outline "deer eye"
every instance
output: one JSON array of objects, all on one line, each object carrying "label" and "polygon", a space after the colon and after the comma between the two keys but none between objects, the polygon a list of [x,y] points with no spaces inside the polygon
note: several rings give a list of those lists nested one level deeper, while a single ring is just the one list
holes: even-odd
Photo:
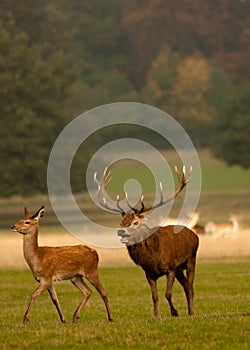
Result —
[{"label": "deer eye", "polygon": [[30,224],[30,221],[25,221],[25,224]]},{"label": "deer eye", "polygon": [[137,221],[136,221],[132,224],[135,226],[136,226],[140,223]]}]

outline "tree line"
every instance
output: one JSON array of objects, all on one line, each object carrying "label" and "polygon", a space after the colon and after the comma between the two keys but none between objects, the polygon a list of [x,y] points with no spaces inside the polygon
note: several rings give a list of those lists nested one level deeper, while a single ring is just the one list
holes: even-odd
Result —
[{"label": "tree line", "polygon": [[[197,147],[210,147],[217,156],[231,164],[239,164],[245,167],[250,166],[248,137],[250,128],[248,107],[249,95],[249,32],[247,24],[249,19],[249,1],[212,0],[208,1],[192,0],[173,1],[169,0],[71,0],[34,1],[30,0],[3,0],[0,5],[0,152],[1,156],[0,171],[1,187],[0,196],[46,192],[46,175],[48,158],[52,146],[60,131],[77,115],[91,108],[107,103],[126,101],[141,102],[155,106],[170,114],[183,125]],[[124,129],[117,135],[112,128],[93,136],[89,144],[86,159],[76,156],[74,163],[84,165],[95,149],[111,138],[137,135],[142,133],[136,128]],[[82,190],[79,171],[75,165],[72,174],[72,186],[75,191]],[[156,134],[144,136],[160,147],[167,147]]]}]

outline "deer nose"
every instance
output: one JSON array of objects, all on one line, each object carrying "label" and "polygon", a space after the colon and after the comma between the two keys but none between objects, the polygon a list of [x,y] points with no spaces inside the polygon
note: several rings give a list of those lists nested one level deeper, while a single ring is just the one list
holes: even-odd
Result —
[{"label": "deer nose", "polygon": [[125,230],[123,229],[119,229],[117,232],[118,236],[123,236],[125,234]]},{"label": "deer nose", "polygon": [[11,230],[13,231],[17,231],[16,226],[15,225],[11,225]]}]

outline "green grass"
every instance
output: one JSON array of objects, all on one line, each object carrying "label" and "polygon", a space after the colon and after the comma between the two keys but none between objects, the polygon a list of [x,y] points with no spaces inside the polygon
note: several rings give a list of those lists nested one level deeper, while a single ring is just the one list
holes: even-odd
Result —
[{"label": "green grass", "polygon": [[108,291],[115,322],[111,323],[107,321],[104,303],[95,291],[83,310],[79,322],[75,325],[70,322],[74,310],[80,299],[80,292],[68,282],[59,283],[56,287],[60,301],[68,323],[61,324],[55,309],[51,302],[47,293],[42,294],[35,303],[31,313],[28,325],[22,325],[22,318],[32,291],[36,286],[36,282],[32,279],[31,272],[26,270],[22,271],[11,270],[7,271],[0,271],[1,287],[0,337],[1,349],[142,349],[231,349],[236,350],[248,349],[250,345],[249,272],[250,257],[232,260],[214,260],[198,261],[195,283],[195,302],[196,316],[191,318],[187,316],[187,309],[184,294],[178,283],[174,284],[173,301],[180,314],[178,318],[171,318],[167,303],[164,297],[166,280],[163,276],[158,283],[160,317],[156,320],[153,316],[153,309],[149,287],[141,269],[136,267],[112,268],[100,268],[100,275],[103,282]]},{"label": "green grass", "polygon": [[[173,301],[180,314],[178,318],[171,318],[167,303],[164,298],[166,279],[161,277],[158,284],[160,317],[156,321],[153,316],[153,309],[149,287],[141,269],[136,267],[118,268],[100,268],[101,279],[108,291],[115,320],[112,324],[108,323],[104,305],[98,294],[94,292],[83,311],[77,326],[70,323],[73,313],[81,298],[80,292],[68,282],[62,282],[56,286],[60,302],[68,322],[62,325],[47,293],[42,294],[35,303],[30,316],[30,323],[26,326],[22,326],[22,318],[28,304],[30,295],[37,285],[29,270],[0,270],[1,288],[0,339],[1,349],[125,349],[218,349],[248,349],[250,345],[249,335],[250,313],[249,272],[250,257],[231,260],[219,259],[198,261],[195,283],[195,301],[196,317],[188,318],[185,297],[178,283],[174,284]],[[206,151],[199,152],[203,179],[201,196],[198,208],[201,215],[201,224],[210,219],[219,222],[227,219],[231,212],[242,214],[244,225],[249,225],[250,191],[250,170],[245,170],[238,167],[229,167],[214,158]],[[35,196],[28,198],[0,199],[0,222],[1,232],[10,232],[9,226],[22,217],[24,205],[30,206],[33,211],[37,209],[44,203],[46,207],[46,215],[43,221],[42,233],[61,232],[65,231],[58,223],[53,213],[47,196]],[[123,163],[114,170],[113,177],[126,179],[126,176],[132,177],[136,173],[141,181],[147,199],[153,189],[151,176],[148,172],[142,176],[135,164]],[[77,199],[89,216],[100,221],[119,223],[120,217],[106,213],[92,205],[88,197],[82,194]],[[166,155],[171,165],[175,164],[175,159],[171,153]],[[178,198],[173,213],[177,212],[182,200]],[[117,182],[113,188],[114,194],[120,186]]]}]

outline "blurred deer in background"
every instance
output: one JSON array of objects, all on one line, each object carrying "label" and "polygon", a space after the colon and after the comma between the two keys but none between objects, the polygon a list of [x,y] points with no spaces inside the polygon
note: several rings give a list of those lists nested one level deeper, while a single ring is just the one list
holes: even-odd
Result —
[{"label": "blurred deer in background", "polygon": [[240,226],[241,216],[232,214],[231,214],[229,218],[229,222],[219,224],[211,223],[205,225],[205,228],[208,232],[208,228],[210,228],[210,233],[212,234],[213,238],[221,238],[225,236],[228,236],[232,238],[236,238]]},{"label": "blurred deer in background", "polygon": [[29,305],[23,319],[24,325],[28,322],[31,309],[34,302],[39,295],[47,289],[60,317],[61,321],[65,324],[66,320],[62,312],[56,292],[54,288],[54,283],[63,280],[69,280],[82,291],[83,297],[73,316],[73,321],[75,324],[78,320],[82,309],[91,295],[92,291],[83,280],[83,276],[94,286],[101,296],[105,304],[109,321],[113,320],[106,291],[99,280],[98,271],[98,255],[95,250],[85,245],[53,247],[42,247],[38,246],[38,239],[39,221],[44,213],[44,206],[42,206],[33,216],[26,207],[25,210],[25,217],[11,227],[13,231],[23,234],[23,247],[24,257],[30,268],[34,277],[39,284],[38,288],[32,293]]},{"label": "blurred deer in background", "polygon": [[[98,199],[101,206],[122,215],[121,227],[118,231],[121,240],[126,246],[131,259],[144,270],[148,282],[151,288],[152,297],[154,306],[154,316],[158,317],[158,304],[157,279],[163,275],[167,275],[167,286],[165,295],[170,307],[171,314],[178,317],[178,313],[172,302],[172,289],[175,277],[183,288],[186,296],[189,316],[194,314],[193,305],[193,295],[194,297],[193,285],[195,272],[196,256],[199,242],[198,237],[195,233],[186,227],[173,225],[162,227],[161,226],[150,228],[144,223],[144,217],[153,210],[173,200],[182,190],[190,180],[191,176],[191,167],[189,176],[185,175],[185,166],[181,175],[176,166],[175,169],[179,182],[174,194],[168,198],[163,199],[162,186],[160,183],[160,201],[156,204],[148,208],[144,207],[144,197],[142,196],[140,200],[141,208],[139,209],[131,206],[128,200],[127,192],[125,195],[126,201],[130,210],[126,212],[121,208],[118,195],[116,206],[111,206],[106,198],[106,191],[105,190],[111,179],[109,173],[105,170],[101,181],[97,181],[97,174],[94,175],[94,180],[98,186]],[[186,276],[183,274],[186,269]]]}]

